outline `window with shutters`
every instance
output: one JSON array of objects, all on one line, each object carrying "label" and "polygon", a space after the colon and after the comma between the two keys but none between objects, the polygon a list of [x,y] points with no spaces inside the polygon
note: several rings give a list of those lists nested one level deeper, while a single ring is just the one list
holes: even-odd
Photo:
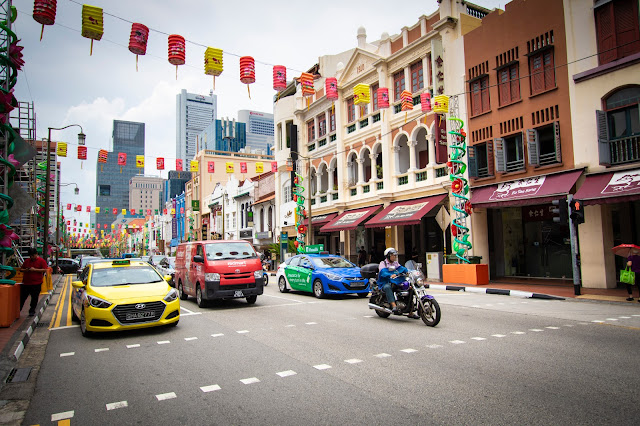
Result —
[{"label": "window with shutters", "polygon": [[379,86],[379,84],[375,84],[371,85],[371,96],[373,109],[373,113],[374,112],[379,110],[378,100],[377,97],[377,93]]},{"label": "window with shutters", "polygon": [[470,82],[471,100],[471,106],[472,116],[478,115],[490,111],[489,86],[489,76],[485,76]]},{"label": "window with shutters", "polygon": [[534,95],[556,87],[555,75],[554,54],[553,49],[548,49],[541,52],[534,54],[529,57],[529,66],[530,76],[531,94]]},{"label": "window with shutters", "polygon": [[560,163],[562,160],[561,151],[559,121],[551,124],[532,129],[526,131],[528,159],[529,164],[535,166],[542,166]]},{"label": "window with shutters", "polygon": [[317,117],[318,121],[318,137],[323,137],[326,133],[326,117],[324,113]]},{"label": "window with shutters", "polygon": [[520,93],[519,64],[514,64],[498,70],[498,77],[499,105],[502,106],[520,100]]},{"label": "window with shutters", "polygon": [[488,141],[484,143],[481,143],[468,147],[469,161],[469,173],[472,178],[483,178],[495,175],[494,174],[493,141]]},{"label": "window with shutters", "polygon": [[599,64],[602,65],[636,53],[640,52],[640,35],[638,13],[638,0],[614,0],[601,5],[594,10]]},{"label": "window with shutters", "polygon": [[400,99],[401,92],[405,90],[405,79],[404,70],[401,70],[393,75],[394,87],[394,101],[399,101]]},{"label": "window with shutters", "polygon": [[[519,133],[514,135],[506,137],[502,139],[502,150],[496,149],[496,158],[500,155],[502,156],[502,164],[504,164],[504,172],[512,172],[522,170],[525,168],[524,159],[523,140],[522,135],[523,134]],[[498,163],[498,158],[495,159]]]},{"label": "window with shutters", "polygon": [[347,122],[350,123],[354,121],[355,121],[356,117],[355,110],[354,98],[352,97],[348,99],[347,100]]},{"label": "window with shutters", "polygon": [[596,111],[598,134],[598,141],[600,165],[616,165],[640,160],[640,86],[632,86],[616,90],[603,100],[605,111]]},{"label": "window with shutters", "polygon": [[315,122],[313,119],[307,122],[308,139],[308,142],[315,140]]},{"label": "window with shutters", "polygon": [[335,110],[333,107],[329,112],[329,132],[334,132],[336,129],[335,114]]},{"label": "window with shutters", "polygon": [[423,67],[422,60],[410,65],[411,85],[411,90],[413,94],[424,88],[423,71]]}]

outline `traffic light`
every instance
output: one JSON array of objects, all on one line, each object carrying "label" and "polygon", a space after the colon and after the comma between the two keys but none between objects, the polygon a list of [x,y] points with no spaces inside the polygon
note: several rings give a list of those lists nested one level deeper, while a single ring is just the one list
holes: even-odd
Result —
[{"label": "traffic light", "polygon": [[553,215],[553,222],[564,224],[568,223],[568,207],[567,203],[565,199],[552,200],[553,207],[551,211]]},{"label": "traffic light", "polygon": [[583,202],[575,199],[571,201],[570,210],[570,216],[573,222],[577,225],[585,222],[584,215],[584,209]]}]

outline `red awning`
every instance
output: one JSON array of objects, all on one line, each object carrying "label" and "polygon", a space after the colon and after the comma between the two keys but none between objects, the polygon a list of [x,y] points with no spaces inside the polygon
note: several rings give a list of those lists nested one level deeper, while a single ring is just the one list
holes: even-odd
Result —
[{"label": "red awning", "polygon": [[320,229],[320,232],[326,233],[335,231],[350,230],[356,229],[357,226],[376,212],[380,206],[376,206],[346,211],[341,214],[329,222]]},{"label": "red awning", "polygon": [[380,227],[419,224],[423,216],[429,212],[443,200],[447,194],[440,194],[429,197],[392,203],[378,214],[365,225],[367,228],[374,227]]},{"label": "red awning", "polygon": [[[317,226],[322,225],[329,222],[335,218],[336,218],[337,214],[338,213],[328,213],[330,214],[326,214],[315,216],[313,216],[312,220],[312,224],[313,226]],[[305,226],[308,226],[308,219],[305,219],[303,223],[304,223]]]},{"label": "red awning", "polygon": [[587,176],[584,182],[574,196],[575,199],[583,201],[585,205],[611,203],[626,202],[640,199],[640,169],[605,173]]},{"label": "red awning", "polygon": [[582,172],[581,170],[540,176],[501,183],[497,185],[492,185],[471,190],[471,202],[474,207],[503,207],[529,205],[549,203],[551,201],[569,193],[575,184]]}]

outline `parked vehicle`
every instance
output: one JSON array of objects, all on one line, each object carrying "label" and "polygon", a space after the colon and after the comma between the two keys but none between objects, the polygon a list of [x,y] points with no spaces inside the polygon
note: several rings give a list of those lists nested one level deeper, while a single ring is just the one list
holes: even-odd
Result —
[{"label": "parked vehicle", "polygon": [[152,267],[145,262],[118,259],[120,260],[105,260],[88,264],[79,280],[72,283],[72,315],[80,321],[80,328],[84,337],[96,332],[119,331],[165,325],[177,325],[180,317],[180,308],[177,291],[169,286],[166,280]]},{"label": "parked vehicle", "polygon": [[152,265],[153,266],[157,266],[159,262],[167,256],[163,255],[151,255],[153,256],[149,256],[148,263]]},{"label": "parked vehicle", "polygon": [[[439,305],[433,296],[427,294],[424,285],[424,276],[421,270],[421,264],[409,260],[404,266],[409,270],[404,274],[407,279],[398,285],[394,284],[392,288],[396,298],[396,306],[402,315],[411,315],[417,313],[425,324],[433,327],[437,325],[441,318],[441,313]],[[383,318],[387,318],[393,313],[387,300],[384,291],[377,286],[378,264],[368,264],[361,268],[362,276],[368,279],[371,287],[371,296],[368,305],[370,309],[374,309],[377,315]]]},{"label": "parked vehicle", "polygon": [[169,257],[165,256],[154,266],[163,276],[167,275],[172,277],[169,283],[172,287],[175,287],[175,257]]},{"label": "parked vehicle", "polygon": [[364,298],[369,294],[369,285],[367,280],[362,277],[360,270],[355,264],[340,256],[328,254],[303,254],[294,256],[280,265],[276,274],[276,278],[280,292],[288,292],[289,288],[313,293],[315,297],[322,298],[326,294],[346,294],[353,293]]},{"label": "parked vehicle", "polygon": [[269,282],[269,262],[265,260],[262,261],[263,276],[264,286],[267,286]]},{"label": "parked vehicle", "polygon": [[175,279],[181,299],[185,300],[190,296],[195,296],[198,307],[205,307],[213,300],[240,298],[245,298],[249,304],[255,304],[257,296],[263,294],[263,271],[259,257],[254,248],[249,242],[242,240],[209,240],[205,241],[189,242],[179,244],[176,254],[176,266]]},{"label": "parked vehicle", "polygon": [[78,278],[80,277],[85,266],[89,261],[94,260],[102,260],[102,258],[95,256],[81,255],[80,258],[79,262],[79,266],[76,272]]},{"label": "parked vehicle", "polygon": [[68,258],[59,258],[57,262],[57,266],[59,267],[61,272],[64,274],[71,274],[76,273],[76,272],[79,268],[79,264],[76,260]]}]

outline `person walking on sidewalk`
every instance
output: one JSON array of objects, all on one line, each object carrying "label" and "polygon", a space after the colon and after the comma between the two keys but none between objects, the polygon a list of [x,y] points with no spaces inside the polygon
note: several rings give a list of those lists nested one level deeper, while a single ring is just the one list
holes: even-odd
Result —
[{"label": "person walking on sidewalk", "polygon": [[20,270],[24,273],[23,278],[23,282],[21,286],[21,301],[20,307],[21,311],[26,301],[27,297],[31,296],[30,305],[29,316],[35,315],[35,312],[38,302],[44,275],[47,271],[48,267],[46,261],[38,255],[36,248],[29,248],[28,251],[29,258],[25,259]]},{"label": "person walking on sidewalk", "polygon": [[[632,269],[630,270],[636,274],[636,281],[638,276],[640,276],[640,255],[630,255],[627,259],[627,265]],[[638,288],[639,295],[638,302],[640,302],[640,284],[636,283],[634,284],[626,284],[627,291],[630,296],[625,300],[629,301],[633,301],[633,296],[632,289],[635,284]]]}]

